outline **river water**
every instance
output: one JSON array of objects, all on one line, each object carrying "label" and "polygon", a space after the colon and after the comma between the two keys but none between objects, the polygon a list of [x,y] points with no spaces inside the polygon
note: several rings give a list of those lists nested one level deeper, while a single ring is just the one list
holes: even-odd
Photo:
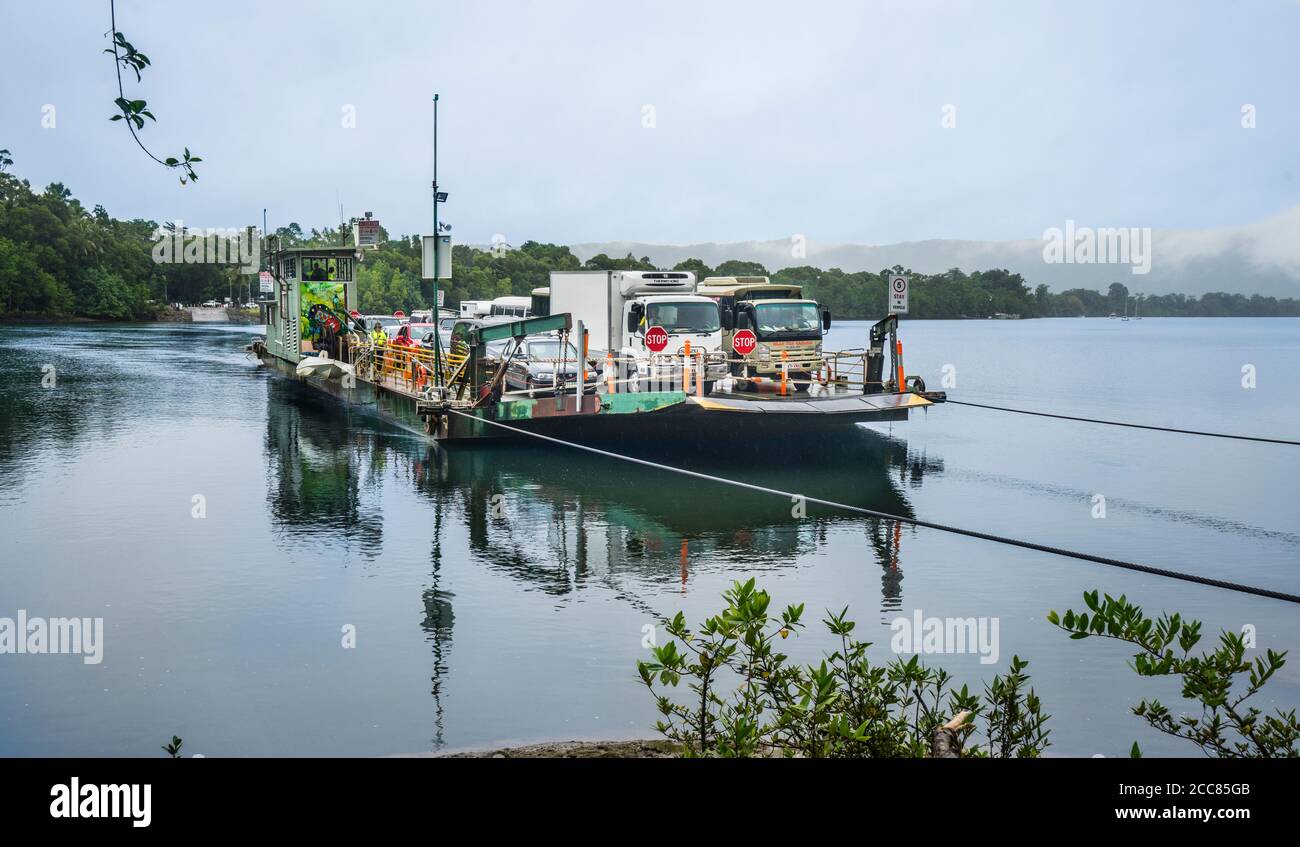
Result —
[{"label": "river water", "polygon": [[[1115,641],[1073,641],[1043,619],[1048,609],[1078,608],[1091,587],[1204,620],[1207,633],[1252,627],[1260,647],[1300,648],[1300,616],[1293,605],[812,507],[798,520],[786,500],[556,448],[529,445],[443,450],[268,371],[241,351],[256,330],[238,326],[0,326],[0,616],[103,618],[102,662],[73,655],[0,655],[0,755],[161,755],[160,744],[179,734],[189,755],[399,755],[548,740],[652,737],[656,709],[634,673],[648,626],[680,609],[694,622],[720,608],[719,594],[732,580],[755,576],[779,604],[806,602],[810,629],[782,646],[809,662],[831,646],[818,625],[823,609],[848,607],[878,660],[891,658],[891,621],[915,616],[996,620],[998,639],[981,651],[922,656],[976,686],[1021,655],[1051,716],[1051,755],[1125,755],[1134,739],[1151,755],[1193,755],[1193,748],[1150,732],[1128,709],[1144,695],[1180,703],[1175,681],[1140,679],[1125,665],[1130,651]],[[1115,428],[948,405],[894,423],[738,459],[721,443],[689,466],[782,490],[1295,593],[1300,591],[1300,448]],[[904,322],[907,371],[970,401],[1145,423],[1295,439],[1300,433],[1300,322],[1290,318]],[[1266,687],[1263,705],[1300,704],[1300,658]],[[863,346],[868,324],[844,321],[832,329],[831,347]]]}]

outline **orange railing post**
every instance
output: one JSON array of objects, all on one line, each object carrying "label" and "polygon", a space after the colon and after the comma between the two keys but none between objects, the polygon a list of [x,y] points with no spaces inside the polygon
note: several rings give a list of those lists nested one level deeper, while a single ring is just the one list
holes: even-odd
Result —
[{"label": "orange railing post", "polygon": [[690,383],[689,362],[691,354],[690,341],[686,340],[682,362],[682,387],[683,393],[690,393]]}]

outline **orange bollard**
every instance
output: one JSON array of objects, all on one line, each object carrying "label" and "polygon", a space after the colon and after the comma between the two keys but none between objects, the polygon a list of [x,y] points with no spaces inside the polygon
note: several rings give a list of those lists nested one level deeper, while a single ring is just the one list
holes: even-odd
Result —
[{"label": "orange bollard", "polygon": [[901,339],[896,342],[896,348],[898,365],[897,370],[897,390],[900,394],[906,390],[905,383],[905,371],[903,363],[903,351]]},{"label": "orange bollard", "polygon": [[695,362],[696,374],[696,397],[703,397],[703,378],[704,374],[703,355],[697,352],[697,361]]},{"label": "orange bollard", "polygon": [[683,382],[683,392],[689,394],[690,392],[690,383],[689,362],[691,354],[689,339],[685,343],[682,363],[683,369],[683,374],[682,378]]},{"label": "orange bollard", "polygon": [[788,367],[788,351],[783,350],[781,353],[781,373],[780,394],[784,397],[787,393]]},{"label": "orange bollard", "polygon": [[607,393],[611,394],[615,393],[615,377],[612,351],[607,351],[606,362],[607,386]]},{"label": "orange bollard", "polygon": [[581,336],[578,376],[578,383],[576,391],[575,411],[581,412],[582,408],[582,399],[585,393],[586,371],[589,352],[589,346],[588,333],[584,327]]}]

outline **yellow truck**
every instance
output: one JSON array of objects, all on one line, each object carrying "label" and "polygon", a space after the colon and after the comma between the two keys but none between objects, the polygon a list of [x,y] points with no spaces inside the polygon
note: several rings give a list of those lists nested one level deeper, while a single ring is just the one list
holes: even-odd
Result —
[{"label": "yellow truck", "polygon": [[[701,281],[696,293],[718,301],[720,309],[732,312],[731,329],[724,330],[723,347],[732,363],[731,373],[737,376],[778,377],[784,361],[791,377],[805,378],[821,366],[824,334],[831,326],[830,312],[813,301],[802,298],[802,286],[795,284],[773,284],[767,276],[708,277]],[[756,341],[748,353],[740,354],[733,346],[736,332],[751,331]]]}]

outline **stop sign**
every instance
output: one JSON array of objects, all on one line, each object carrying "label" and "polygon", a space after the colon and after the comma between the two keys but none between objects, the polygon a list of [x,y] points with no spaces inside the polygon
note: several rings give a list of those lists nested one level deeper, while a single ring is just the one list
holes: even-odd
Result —
[{"label": "stop sign", "polygon": [[743,356],[747,355],[755,349],[757,342],[756,334],[752,331],[747,329],[742,329],[735,332],[732,342],[733,349],[738,355]]},{"label": "stop sign", "polygon": [[656,325],[647,329],[645,336],[645,346],[652,352],[658,353],[663,351],[667,346],[669,338],[668,334],[662,326]]}]

